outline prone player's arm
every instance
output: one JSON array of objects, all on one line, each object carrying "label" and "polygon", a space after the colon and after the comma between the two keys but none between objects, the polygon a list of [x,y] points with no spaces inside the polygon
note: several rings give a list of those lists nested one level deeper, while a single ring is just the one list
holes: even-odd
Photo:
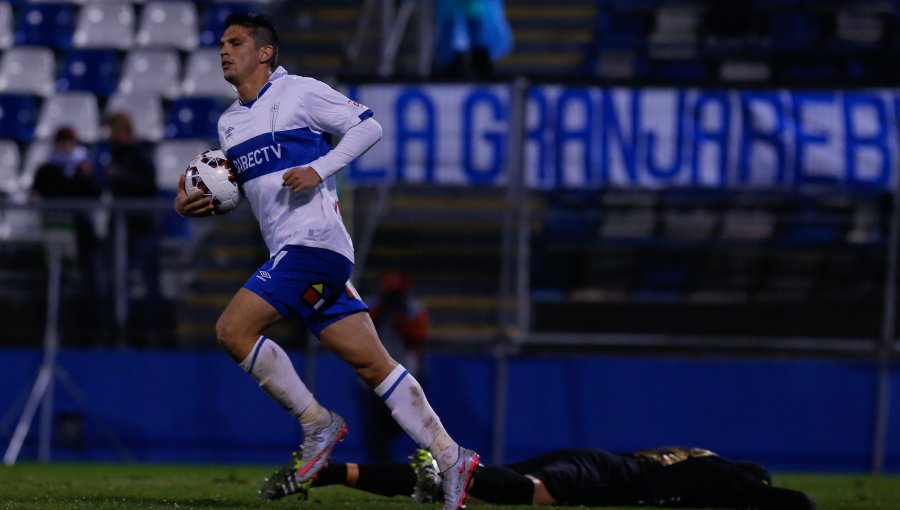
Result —
[{"label": "prone player's arm", "polygon": [[203,191],[197,191],[189,195],[185,191],[185,176],[183,173],[179,179],[174,207],[178,214],[185,217],[203,217],[212,215],[214,212],[214,207],[211,197],[204,196]]},{"label": "prone player's arm", "polygon": [[283,185],[296,192],[304,191],[313,188],[330,176],[369,150],[382,136],[382,127],[374,118],[370,117],[349,129],[338,143],[331,151],[305,166],[292,168],[282,175]]}]

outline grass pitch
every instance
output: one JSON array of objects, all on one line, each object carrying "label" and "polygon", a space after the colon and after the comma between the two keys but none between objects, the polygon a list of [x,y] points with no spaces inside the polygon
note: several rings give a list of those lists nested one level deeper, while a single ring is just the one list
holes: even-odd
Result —
[{"label": "grass pitch", "polygon": [[[167,465],[80,464],[22,464],[10,467],[0,466],[0,510],[252,510],[256,509],[277,510],[299,509],[316,510],[421,510],[425,508],[438,509],[437,505],[422,506],[407,498],[386,498],[341,487],[330,487],[312,490],[309,501],[301,501],[294,497],[272,502],[257,499],[256,493],[263,479],[273,469],[259,467]],[[779,485],[806,491],[813,496],[821,510],[900,510],[900,476],[877,477],[857,475],[781,475],[774,478]],[[521,510],[529,507],[478,505],[480,510]]]}]

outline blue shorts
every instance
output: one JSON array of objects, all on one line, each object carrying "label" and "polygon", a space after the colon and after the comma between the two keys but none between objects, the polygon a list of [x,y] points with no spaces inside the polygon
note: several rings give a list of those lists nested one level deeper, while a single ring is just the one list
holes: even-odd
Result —
[{"label": "blue shorts", "polygon": [[354,264],[343,256],[327,249],[295,245],[288,245],[283,248],[256,271],[243,286],[260,296],[275,308],[283,318],[295,313],[301,317],[310,332],[318,337],[324,328],[344,317],[368,309],[349,280]]}]

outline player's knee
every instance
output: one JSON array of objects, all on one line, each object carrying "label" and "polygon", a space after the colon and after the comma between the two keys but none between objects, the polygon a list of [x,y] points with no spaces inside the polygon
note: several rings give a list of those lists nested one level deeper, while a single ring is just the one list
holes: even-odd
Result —
[{"label": "player's knee", "polygon": [[380,372],[377,371],[374,364],[369,363],[367,364],[353,366],[355,372],[360,379],[365,382],[368,386],[373,388],[379,384],[383,380],[386,375],[379,379]]},{"label": "player's knee", "polygon": [[229,349],[236,344],[238,335],[237,331],[233,326],[231,322],[224,317],[220,317],[217,322],[215,328],[216,338],[219,344],[224,348]]}]

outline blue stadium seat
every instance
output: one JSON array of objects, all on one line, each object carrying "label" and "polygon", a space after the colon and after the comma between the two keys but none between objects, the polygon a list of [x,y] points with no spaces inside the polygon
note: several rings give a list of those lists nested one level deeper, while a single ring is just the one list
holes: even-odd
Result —
[{"label": "blue stadium seat", "polygon": [[756,9],[763,10],[773,10],[796,7],[800,2],[800,0],[752,0],[752,4]]},{"label": "blue stadium seat", "polygon": [[816,17],[801,10],[792,10],[788,12],[773,12],[769,18],[769,37],[773,52],[785,52],[810,51],[815,49],[823,31],[820,20]]},{"label": "blue stadium seat", "polygon": [[233,2],[231,3],[215,3],[206,9],[201,21],[200,30],[200,46],[211,47],[217,47],[222,34],[225,28],[224,23],[228,15],[233,12],[252,12],[257,10],[253,3]]},{"label": "blue stadium seat", "polygon": [[645,46],[652,23],[652,16],[644,13],[633,13],[601,12],[597,18],[595,45],[604,50],[615,49],[639,49]]},{"label": "blue stadium seat", "polygon": [[204,139],[213,140],[218,138],[217,127],[218,116],[226,109],[220,99],[212,98],[194,97],[192,98],[182,98],[175,101],[172,105],[168,114],[165,127],[165,137],[171,139]]},{"label": "blue stadium seat", "polygon": [[37,106],[33,96],[0,95],[0,138],[11,139],[21,141],[29,141],[33,139],[37,118]]},{"label": "blue stadium seat", "polygon": [[701,83],[707,81],[710,76],[710,70],[708,64],[700,60],[686,59],[678,59],[676,60],[657,60],[652,62],[650,66],[650,73],[652,78],[666,82],[687,83]]},{"label": "blue stadium seat", "polygon": [[45,46],[53,48],[71,48],[76,17],[75,6],[64,4],[42,4],[29,4],[25,6],[17,25],[15,37],[15,44],[20,45]]},{"label": "blue stadium seat", "polygon": [[664,2],[661,0],[598,0],[597,3],[598,7],[604,9],[628,10],[635,11],[651,11]]},{"label": "blue stadium seat", "polygon": [[838,64],[830,61],[810,62],[804,62],[788,63],[783,65],[778,73],[779,77],[783,80],[790,83],[799,84],[820,85],[824,83],[832,82],[840,78],[839,74]]},{"label": "blue stadium seat", "polygon": [[57,83],[57,90],[62,92],[67,91],[87,91],[102,96],[107,96],[115,92],[119,79],[119,63],[115,52],[111,50],[73,50],[67,54],[63,68]]}]

